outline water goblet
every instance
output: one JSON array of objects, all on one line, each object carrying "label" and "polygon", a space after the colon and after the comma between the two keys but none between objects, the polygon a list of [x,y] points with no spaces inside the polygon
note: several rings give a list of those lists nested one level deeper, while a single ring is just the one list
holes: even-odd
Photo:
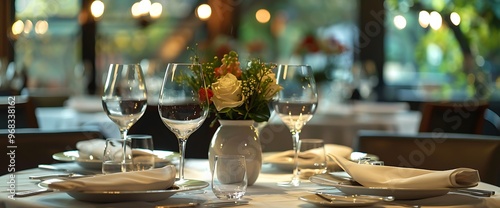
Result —
[{"label": "water goblet", "polygon": [[166,69],[162,86],[159,97],[158,106],[159,114],[166,127],[176,135],[179,145],[180,160],[179,165],[179,178],[175,185],[180,186],[188,181],[184,177],[184,164],[186,143],[190,135],[198,129],[205,120],[208,114],[209,106],[206,88],[204,79],[200,64],[182,63],[169,63]]},{"label": "water goblet", "polygon": [[[104,92],[102,96],[102,103],[104,111],[108,116],[119,128],[122,140],[125,141],[127,137],[127,132],[142,116],[146,110],[147,102],[147,93],[144,76],[141,68],[139,64],[111,64],[109,68],[106,80],[104,86]],[[126,162],[126,154],[122,154],[122,163]],[[125,144],[122,148],[125,153]]]},{"label": "water goblet", "polygon": [[284,88],[276,94],[273,103],[275,111],[279,116],[280,118],[289,129],[292,135],[293,140],[294,160],[294,169],[291,181],[277,184],[284,186],[300,186],[300,180],[298,168],[298,156],[299,150],[298,145],[300,138],[300,133],[302,129],[313,116],[316,110],[318,102],[318,96],[313,72],[311,67],[307,65],[278,65],[277,84],[281,85]]},{"label": "water goblet", "polygon": [[248,184],[246,170],[246,163],[244,155],[216,155],[214,160],[214,167],[212,173],[212,190],[216,197],[220,199],[227,200],[232,200],[236,201],[242,198],[246,192],[246,189]]}]

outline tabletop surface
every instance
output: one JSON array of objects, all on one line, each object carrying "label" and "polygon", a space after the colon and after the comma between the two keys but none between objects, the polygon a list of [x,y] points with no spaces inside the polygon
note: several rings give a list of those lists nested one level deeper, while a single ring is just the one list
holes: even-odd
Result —
[{"label": "tabletop surface", "polygon": [[[59,192],[55,192],[20,198],[10,198],[13,185],[16,191],[32,190],[37,188],[37,181],[29,180],[28,177],[34,175],[41,175],[55,172],[36,168],[17,172],[13,180],[9,174],[0,177],[1,184],[0,199],[0,208],[21,207],[105,207],[109,208],[114,207],[155,207],[159,205],[169,206],[179,204],[184,204],[190,202],[200,202],[217,200],[209,185],[205,189],[188,192],[184,194],[176,194],[169,198],[161,201],[151,202],[145,202],[93,203],[79,201],[72,198],[65,193]],[[291,179],[291,173],[276,168],[269,164],[264,164],[260,175],[256,183],[248,188],[244,198],[250,203],[241,207],[316,207],[316,205],[299,200],[299,197],[311,194],[318,190],[341,194],[341,192],[332,187],[318,185],[304,180],[299,187],[284,187],[278,186],[276,182],[285,181]],[[477,188],[490,190],[494,190],[497,194],[490,197],[477,197],[451,192],[446,195],[430,198],[415,200],[404,200],[392,202],[380,202],[373,207],[411,207],[417,205],[421,207],[500,207],[500,188],[486,183],[480,183]],[[186,165],[185,174],[187,179],[195,179],[210,182],[210,175],[208,161],[203,159],[188,159]],[[76,164],[70,163],[56,165],[70,170],[79,171],[83,170]]]}]

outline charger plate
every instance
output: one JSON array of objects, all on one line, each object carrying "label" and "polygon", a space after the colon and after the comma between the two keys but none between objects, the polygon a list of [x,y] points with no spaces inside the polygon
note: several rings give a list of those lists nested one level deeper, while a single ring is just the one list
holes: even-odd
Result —
[{"label": "charger plate", "polygon": [[[166,199],[177,193],[196,190],[202,189],[208,186],[210,184],[208,182],[197,180],[188,180],[188,182],[184,182],[181,186],[176,186],[170,189],[160,190],[133,191],[74,191],[66,192],[67,194],[75,199],[82,201],[92,202],[107,203],[114,202],[137,201],[158,201]],[[47,180],[40,183],[39,186],[43,188],[47,188],[49,183],[53,182],[58,180]]]},{"label": "charger plate", "polygon": [[391,196],[397,199],[420,199],[439,196],[445,195],[452,190],[448,188],[399,188],[377,187],[366,187],[352,183],[346,180],[341,180],[329,174],[319,174],[310,177],[310,181],[317,184],[327,186],[331,186],[336,188],[347,195],[363,195],[386,196]]}]

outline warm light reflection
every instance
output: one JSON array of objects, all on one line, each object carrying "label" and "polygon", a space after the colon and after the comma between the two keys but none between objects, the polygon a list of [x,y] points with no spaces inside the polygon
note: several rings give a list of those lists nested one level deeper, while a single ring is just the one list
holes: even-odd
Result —
[{"label": "warm light reflection", "polygon": [[35,33],[41,35],[45,34],[48,30],[48,28],[49,26],[47,21],[43,20],[39,21],[35,24]]},{"label": "warm light reflection", "polygon": [[211,7],[207,4],[202,4],[197,8],[196,13],[197,11],[197,15],[201,20],[205,20],[209,18],[210,18],[212,12]]},{"label": "warm light reflection", "polygon": [[140,9],[140,4],[137,2],[133,4],[131,8],[131,12],[133,16],[134,17],[138,17],[142,15]]},{"label": "warm light reflection", "polygon": [[432,29],[437,30],[442,26],[442,18],[441,16],[438,12],[434,11],[430,13],[430,25]]},{"label": "warm light reflection", "polygon": [[91,12],[94,17],[97,18],[101,17],[103,15],[105,8],[105,6],[103,2],[99,0],[95,0],[91,5]]},{"label": "warm light reflection", "polygon": [[32,31],[33,25],[33,24],[31,20],[26,20],[24,24],[24,31],[22,31],[26,34],[28,34]]},{"label": "warm light reflection", "polygon": [[430,14],[426,11],[420,11],[418,21],[419,19],[419,23],[423,28],[427,28],[429,26],[430,20]]},{"label": "warm light reflection", "polygon": [[150,9],[149,13],[152,18],[156,18],[155,19],[160,17],[162,13],[162,9],[163,7],[161,3],[156,2],[152,4]]},{"label": "warm light reflection", "polygon": [[400,30],[404,29],[406,26],[407,22],[405,18],[401,15],[396,15],[393,20],[393,22],[396,28]]},{"label": "warm light reflection", "polygon": [[450,19],[452,23],[456,26],[458,26],[460,24],[461,20],[461,18],[459,14],[455,12],[452,12],[450,15]]},{"label": "warm light reflection", "polygon": [[264,9],[259,9],[256,13],[256,17],[257,21],[261,23],[265,23],[269,22],[269,21],[271,17],[270,12],[268,10]]},{"label": "warm light reflection", "polygon": [[19,20],[17,20],[17,21],[13,23],[12,28],[12,34],[15,35],[19,35],[23,32],[24,28],[24,24],[23,21]]}]

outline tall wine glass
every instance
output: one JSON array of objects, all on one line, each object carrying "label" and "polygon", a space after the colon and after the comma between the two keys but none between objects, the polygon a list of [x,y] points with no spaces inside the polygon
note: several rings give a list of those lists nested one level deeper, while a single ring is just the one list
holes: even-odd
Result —
[{"label": "tall wine glass", "polygon": [[[121,138],[124,142],[127,138],[127,133],[131,126],[132,126],[141,118],[145,111],[147,104],[147,91],[144,76],[141,68],[139,64],[111,64],[109,68],[104,88],[104,92],[102,98],[102,102],[103,108],[108,116],[119,128],[121,134]],[[122,154],[123,156],[121,171],[126,173],[127,169],[126,154]],[[123,144],[123,152],[125,153],[126,146]]]},{"label": "tall wine glass", "polygon": [[162,87],[160,92],[158,108],[160,117],[167,128],[175,134],[178,140],[180,157],[179,172],[179,180],[176,184],[181,184],[188,181],[184,179],[184,160],[186,143],[189,136],[201,126],[208,114],[209,104],[206,98],[206,91],[205,83],[201,69],[201,65],[197,64],[181,63],[169,63],[166,69]]},{"label": "tall wine glass", "polygon": [[293,140],[294,160],[295,167],[293,172],[293,176],[290,182],[283,183],[279,183],[279,185],[288,186],[299,186],[300,183],[298,165],[299,142],[301,130],[312,117],[316,110],[318,102],[318,96],[315,81],[311,67],[307,65],[279,65],[278,68],[277,79],[277,83],[284,88],[278,92],[273,103],[275,111],[291,132]]}]

